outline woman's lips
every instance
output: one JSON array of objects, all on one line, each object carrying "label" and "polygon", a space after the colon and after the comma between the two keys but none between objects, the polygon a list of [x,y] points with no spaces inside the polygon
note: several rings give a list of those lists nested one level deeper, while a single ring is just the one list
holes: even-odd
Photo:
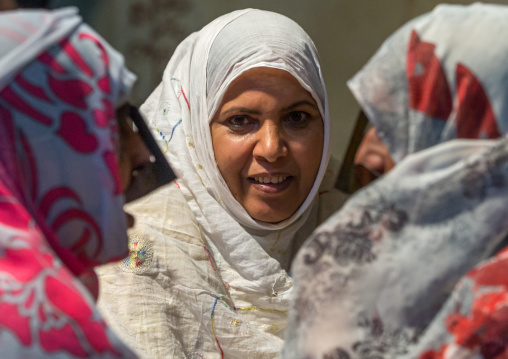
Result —
[{"label": "woman's lips", "polygon": [[256,189],[265,193],[278,193],[283,191],[290,186],[294,176],[279,176],[261,177],[254,176],[256,177],[249,177],[248,179],[252,186]]}]

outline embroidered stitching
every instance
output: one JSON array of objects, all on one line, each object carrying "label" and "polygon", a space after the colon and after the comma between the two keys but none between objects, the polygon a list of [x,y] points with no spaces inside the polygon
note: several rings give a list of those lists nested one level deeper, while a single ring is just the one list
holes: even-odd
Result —
[{"label": "embroidered stitching", "polygon": [[153,246],[151,242],[134,235],[129,237],[129,241],[128,245],[129,249],[129,255],[124,260],[117,263],[117,267],[123,271],[131,273],[139,274],[145,272],[150,265],[153,257]]}]

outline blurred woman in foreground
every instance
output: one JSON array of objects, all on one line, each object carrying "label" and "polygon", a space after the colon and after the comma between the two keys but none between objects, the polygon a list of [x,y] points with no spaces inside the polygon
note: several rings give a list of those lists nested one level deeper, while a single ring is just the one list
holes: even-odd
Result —
[{"label": "blurred woman in foreground", "polygon": [[343,208],[320,227],[302,249],[294,263],[296,297],[292,306],[285,353],[287,358],[504,358],[508,353],[508,265],[507,257],[508,209],[508,139],[500,137],[508,132],[508,43],[504,40],[508,32],[508,6],[475,4],[470,6],[439,6],[432,12],[408,23],[387,40],[365,67],[348,83],[381,140],[388,146],[395,168],[354,196]]},{"label": "blurred woman in foreground", "polygon": [[[67,8],[56,11],[8,11],[0,13],[0,345],[2,358],[126,358],[135,357],[107,327],[94,304],[98,294],[98,282],[93,270],[95,266],[123,258],[127,252],[127,226],[133,219],[123,211],[124,195],[129,199],[137,198],[148,190],[142,183],[150,182],[145,170],[152,167],[152,156],[139,134],[133,130],[131,116],[137,112],[126,103],[136,77],[124,67],[123,57],[108,45],[100,36],[82,22],[75,9]],[[135,122],[141,133],[142,121],[135,116]]]}]

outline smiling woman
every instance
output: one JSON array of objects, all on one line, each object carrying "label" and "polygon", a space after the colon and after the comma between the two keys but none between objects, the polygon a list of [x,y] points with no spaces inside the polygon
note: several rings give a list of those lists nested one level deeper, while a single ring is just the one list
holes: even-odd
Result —
[{"label": "smiling woman", "polygon": [[250,216],[259,221],[274,223],[287,219],[299,208],[306,198],[315,181],[323,151],[324,134],[322,118],[316,103],[309,92],[305,90],[291,74],[283,70],[262,67],[249,70],[234,81],[225,93],[221,106],[215,115],[210,126],[215,157],[219,170],[236,200],[242,205]]},{"label": "smiling woman", "polygon": [[179,178],[176,184],[133,204],[130,209],[136,216],[137,222],[130,234],[131,254],[122,264],[102,268],[100,306],[113,327],[143,358],[277,358],[282,346],[289,299],[292,295],[292,279],[288,274],[292,259],[307,236],[342,203],[339,193],[334,191],[334,170],[328,166],[330,126],[326,93],[316,48],[304,30],[289,18],[271,12],[247,9],[222,16],[185,40],[179,46],[166,68],[161,84],[141,107]]}]

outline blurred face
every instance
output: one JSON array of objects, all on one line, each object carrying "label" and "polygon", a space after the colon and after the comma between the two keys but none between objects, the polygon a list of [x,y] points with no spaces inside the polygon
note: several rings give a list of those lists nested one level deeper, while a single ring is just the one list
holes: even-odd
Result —
[{"label": "blurred face", "polygon": [[257,68],[245,72],[230,85],[210,125],[215,158],[220,171],[234,197],[246,210],[251,217],[260,221],[274,223],[287,219],[297,210],[307,197],[314,183],[321,162],[324,138],[323,122],[317,105],[310,93],[306,91],[292,75],[285,71],[268,68]]},{"label": "blurred face", "polygon": [[359,146],[355,156],[354,162],[357,166],[355,169],[355,180],[360,188],[367,185],[380,176],[388,172],[393,168],[395,164],[388,149],[379,137],[375,127],[371,127],[366,132]]},{"label": "blurred face", "polygon": [[[120,175],[121,176],[122,190],[125,194],[126,189],[130,186],[133,179],[133,172],[141,168],[150,162],[151,155],[139,133],[133,130],[132,121],[129,116],[129,105],[125,105],[117,110],[117,115],[120,139],[119,140],[118,154]],[[131,227],[134,225],[134,219],[130,214],[126,213],[128,221],[128,226]]]}]

